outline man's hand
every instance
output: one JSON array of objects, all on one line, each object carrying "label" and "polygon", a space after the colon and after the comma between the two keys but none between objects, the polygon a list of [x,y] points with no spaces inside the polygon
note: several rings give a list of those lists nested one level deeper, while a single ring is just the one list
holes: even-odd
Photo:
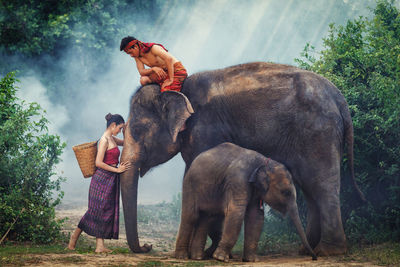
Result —
[{"label": "man's hand", "polygon": [[163,79],[167,77],[167,74],[162,68],[158,67],[154,67],[150,68],[152,69],[154,73],[158,76],[159,79]]}]

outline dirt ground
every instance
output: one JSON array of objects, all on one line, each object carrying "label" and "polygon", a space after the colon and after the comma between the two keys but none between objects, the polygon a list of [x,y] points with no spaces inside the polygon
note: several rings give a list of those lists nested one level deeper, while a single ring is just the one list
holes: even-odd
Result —
[{"label": "dirt ground", "polygon": [[[51,254],[31,255],[32,259],[29,262],[29,266],[222,266],[322,266],[379,266],[366,262],[358,262],[347,259],[344,261],[342,257],[319,257],[317,261],[312,261],[311,257],[294,255],[279,255],[259,256],[259,261],[254,263],[244,263],[240,261],[240,255],[234,255],[234,258],[228,263],[221,263],[213,260],[205,261],[186,261],[173,258],[174,243],[177,226],[172,226],[167,224],[153,225],[150,221],[146,223],[139,223],[140,240],[141,244],[148,243],[153,245],[153,252],[146,254],[135,254],[131,253],[111,254],[96,254],[92,253],[82,254],[76,252],[72,252],[64,254]],[[64,230],[64,232],[71,233],[86,210],[85,207],[77,208],[71,208],[66,207],[57,210],[57,217],[61,218],[65,217],[69,218]],[[105,244],[109,247],[127,247],[124,225],[121,222],[120,229],[120,240],[106,240]],[[84,239],[94,243],[95,239],[83,234]],[[77,247],[80,245],[78,241]]]}]

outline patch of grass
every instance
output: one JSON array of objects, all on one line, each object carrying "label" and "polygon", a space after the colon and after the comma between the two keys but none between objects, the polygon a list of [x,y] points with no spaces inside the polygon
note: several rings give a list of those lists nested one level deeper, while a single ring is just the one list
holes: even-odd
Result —
[{"label": "patch of grass", "polygon": [[7,265],[19,266],[33,264],[37,264],[41,262],[40,258],[38,257],[27,256],[21,255],[11,255],[7,256],[0,256],[0,266]]},{"label": "patch of grass", "polygon": [[170,265],[165,265],[167,264],[159,261],[144,261],[146,262],[141,262],[136,266],[141,267],[157,267],[172,266]]},{"label": "patch of grass", "polygon": [[115,264],[108,265],[104,265],[104,267],[125,267],[138,266],[135,264],[136,265],[129,264],[123,263],[125,264],[119,264],[113,265]]},{"label": "patch of grass", "polygon": [[111,247],[113,246],[109,247],[109,250],[110,248],[113,252],[110,254],[130,254],[132,253],[129,248],[125,247]]},{"label": "patch of grass", "polygon": [[67,253],[67,251],[65,251],[65,246],[61,244],[47,245],[36,245],[28,243],[16,243],[12,242],[12,243],[9,242],[4,245],[0,247],[0,257],[22,254],[36,254],[57,253]]},{"label": "patch of grass", "polygon": [[353,261],[368,262],[372,262],[376,264],[390,266],[400,266],[400,244],[394,243],[388,242],[390,243],[385,243],[376,245],[366,246],[359,247],[354,245],[349,248],[349,253],[342,257],[338,259],[341,261]]},{"label": "patch of grass", "polygon": [[[72,252],[66,249],[68,243],[65,241],[56,244],[46,245],[40,245],[29,243],[6,242],[4,245],[0,246],[0,266],[7,264],[10,265],[15,265],[19,266],[24,265],[37,264],[41,262],[41,258],[32,256],[32,255],[55,254],[67,254]],[[95,254],[95,242],[84,236],[80,236],[79,243],[73,253],[84,254]],[[55,262],[60,263],[81,263],[85,261],[82,257],[71,255],[54,259]],[[129,248],[123,247],[109,247],[113,250],[112,254],[129,254],[130,252]]]},{"label": "patch of grass", "polygon": [[4,264],[21,265],[37,264],[41,261],[39,257],[32,257],[32,253],[38,255],[51,253],[56,254],[61,254],[69,252],[65,250],[65,246],[63,244],[41,245],[36,245],[29,243],[22,243],[8,242],[4,245],[0,246],[0,266]]},{"label": "patch of grass", "polygon": [[137,267],[168,267],[172,266],[193,267],[202,267],[209,266],[224,265],[231,266],[232,264],[215,261],[189,261],[185,262],[173,261],[168,262],[154,261],[145,261],[147,262],[142,262],[138,263]]}]

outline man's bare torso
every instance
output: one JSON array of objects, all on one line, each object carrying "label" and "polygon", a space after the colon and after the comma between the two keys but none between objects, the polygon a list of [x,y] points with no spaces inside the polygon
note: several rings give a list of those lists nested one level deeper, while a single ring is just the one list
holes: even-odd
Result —
[{"label": "man's bare torso", "polygon": [[[153,47],[148,53],[142,55],[142,56],[135,58],[140,61],[144,64],[150,67],[159,67],[163,69],[167,69],[167,66],[164,60],[160,57],[152,53],[152,52]],[[173,64],[174,64],[179,61],[174,57],[171,54],[171,56],[173,59]]]}]

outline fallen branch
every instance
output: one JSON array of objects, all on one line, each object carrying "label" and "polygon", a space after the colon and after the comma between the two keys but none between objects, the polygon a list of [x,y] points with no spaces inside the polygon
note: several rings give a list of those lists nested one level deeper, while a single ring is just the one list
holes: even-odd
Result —
[{"label": "fallen branch", "polygon": [[25,208],[22,208],[20,212],[17,217],[16,217],[11,225],[7,231],[3,236],[1,240],[0,241],[0,246],[10,231],[13,226],[20,216],[25,210]]}]

